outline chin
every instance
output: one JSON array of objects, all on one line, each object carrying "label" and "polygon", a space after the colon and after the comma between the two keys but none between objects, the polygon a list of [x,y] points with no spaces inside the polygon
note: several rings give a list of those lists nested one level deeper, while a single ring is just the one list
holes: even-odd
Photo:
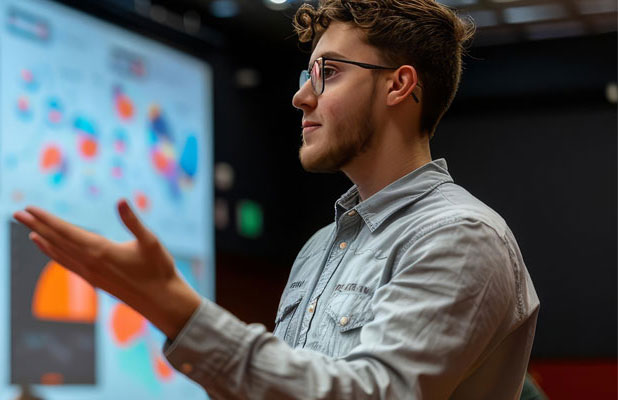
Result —
[{"label": "chin", "polygon": [[299,159],[302,166],[306,171],[311,172],[321,172],[319,156],[315,151],[311,151],[314,149],[308,149],[304,143],[299,151]]},{"label": "chin", "polygon": [[330,173],[339,172],[341,164],[335,154],[331,154],[326,151],[319,151],[319,149],[308,148],[304,143],[299,150],[299,158],[302,166],[307,172]]}]

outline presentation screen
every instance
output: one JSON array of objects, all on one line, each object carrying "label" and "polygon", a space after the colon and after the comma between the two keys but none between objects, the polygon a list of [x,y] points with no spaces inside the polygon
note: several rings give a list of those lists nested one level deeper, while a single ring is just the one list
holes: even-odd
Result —
[{"label": "presentation screen", "polygon": [[133,239],[116,214],[116,201],[126,197],[147,226],[158,236],[174,257],[178,269],[188,283],[206,298],[214,298],[214,234],[212,218],[212,166],[213,162],[212,71],[207,63],[147,38],[68,7],[47,0],[0,0],[0,303],[0,400],[14,399],[26,384],[43,399],[206,399],[205,391],[172,368],[161,353],[164,336],[138,313],[112,297],[91,287],[87,282],[42,254],[28,238],[28,230],[12,220],[11,213],[28,205],[39,206],[79,226],[118,242]]}]

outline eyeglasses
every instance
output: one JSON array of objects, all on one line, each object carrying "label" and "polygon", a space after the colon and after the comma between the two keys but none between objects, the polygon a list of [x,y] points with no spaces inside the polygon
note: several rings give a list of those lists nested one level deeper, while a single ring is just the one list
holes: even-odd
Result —
[{"label": "eyeglasses", "polygon": [[[324,92],[325,86],[325,81],[330,76],[326,76],[335,70],[328,71],[326,63],[328,61],[332,61],[355,65],[364,69],[377,70],[395,70],[400,67],[387,67],[365,63],[347,60],[323,57],[320,58],[316,59],[310,69],[301,71],[299,79],[299,88],[302,88],[306,82],[310,80],[314,93],[318,96]],[[411,95],[416,102],[419,103],[419,99],[414,92]],[[417,85],[420,89],[421,85],[417,84]]]}]

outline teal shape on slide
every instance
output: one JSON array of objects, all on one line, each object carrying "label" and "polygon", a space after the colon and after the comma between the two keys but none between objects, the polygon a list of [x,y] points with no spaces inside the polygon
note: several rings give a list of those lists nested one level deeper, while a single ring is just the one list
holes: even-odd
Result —
[{"label": "teal shape on slide", "polygon": [[161,385],[156,376],[154,370],[154,361],[151,356],[150,352],[144,340],[140,339],[131,347],[118,350],[118,360],[120,369],[129,380],[135,384],[140,384],[149,389],[152,395],[158,395],[161,391]]},{"label": "teal shape on slide", "polygon": [[193,177],[197,171],[198,157],[198,146],[196,137],[194,135],[190,135],[187,139],[185,143],[184,148],[181,155],[180,161],[180,165],[182,169],[189,177]]}]

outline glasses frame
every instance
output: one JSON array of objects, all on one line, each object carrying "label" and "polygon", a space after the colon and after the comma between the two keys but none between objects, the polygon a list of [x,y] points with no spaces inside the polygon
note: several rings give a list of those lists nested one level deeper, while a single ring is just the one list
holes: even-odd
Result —
[{"label": "glasses frame", "polygon": [[[327,61],[331,61],[354,65],[364,69],[375,70],[395,70],[400,67],[388,67],[372,64],[349,60],[326,57],[319,57],[314,62],[310,68],[306,70],[302,70],[299,79],[299,87],[302,87],[307,81],[311,81],[312,88],[317,97],[324,93],[326,81],[324,75],[324,69]],[[313,67],[321,58],[322,62],[320,68],[320,78],[322,81],[322,86],[319,92],[315,89],[316,87],[312,78],[311,71]],[[410,94],[418,104],[420,101],[414,92]],[[422,89],[421,85],[417,83],[417,86]]]}]

